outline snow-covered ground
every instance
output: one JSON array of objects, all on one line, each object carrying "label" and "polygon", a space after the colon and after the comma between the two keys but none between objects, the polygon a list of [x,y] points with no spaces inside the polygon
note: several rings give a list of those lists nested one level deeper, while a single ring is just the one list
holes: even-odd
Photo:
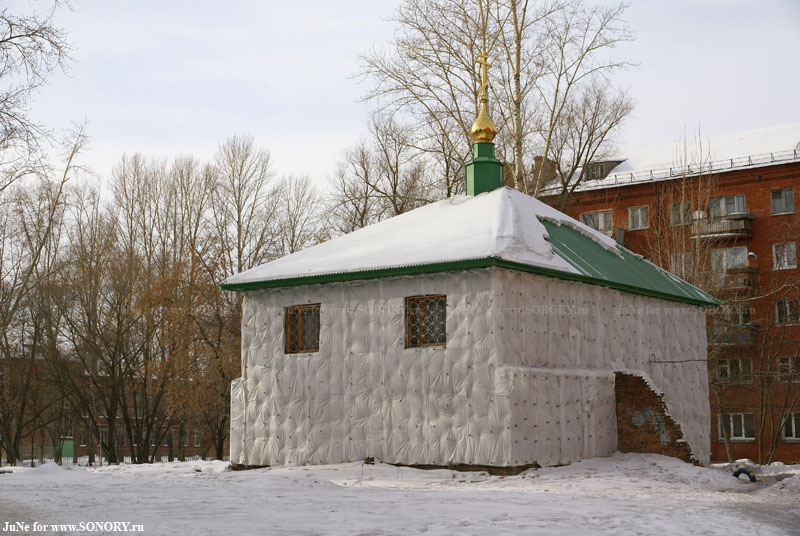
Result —
[{"label": "snow-covered ground", "polygon": [[685,535],[689,534],[770,535],[800,534],[800,466],[785,466],[753,484],[744,477],[733,478],[728,468],[698,468],[674,459],[656,455],[618,454],[612,457],[593,459],[563,467],[531,470],[519,476],[504,477],[439,470],[430,471],[357,463],[323,466],[286,467],[234,472],[223,462],[162,463],[142,466],[127,465],[96,468],[63,468],[50,463],[35,469],[5,467],[0,475],[0,534],[8,522],[28,523],[32,534],[33,523],[128,522],[142,525],[146,534],[168,535],[229,534],[354,534],[545,534],[549,535],[620,534]]}]

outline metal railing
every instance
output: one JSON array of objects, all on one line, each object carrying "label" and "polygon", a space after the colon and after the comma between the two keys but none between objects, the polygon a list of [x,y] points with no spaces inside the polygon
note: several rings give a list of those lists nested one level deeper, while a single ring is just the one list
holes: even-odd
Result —
[{"label": "metal railing", "polygon": [[739,214],[733,214],[720,218],[701,218],[693,220],[691,226],[691,234],[692,238],[712,238],[724,236],[745,237],[752,236],[752,228],[753,214],[741,213]]},{"label": "metal railing", "polygon": [[[32,460],[30,455],[25,455],[20,461],[22,466],[30,467],[32,462],[36,466],[46,463],[57,463],[63,466],[71,466],[75,465],[84,467],[89,465],[89,455],[78,456],[77,459],[73,457],[62,457],[60,461],[56,462],[55,458],[50,456],[41,456],[37,453]],[[210,461],[216,459],[213,457],[202,457],[198,455],[192,456],[185,456],[185,461],[198,461],[203,460]],[[101,455],[95,455],[94,466],[108,465],[106,458]],[[120,464],[131,464],[132,460],[131,456],[124,456]],[[170,462],[169,456],[164,455],[155,461]],[[0,462],[0,467],[7,467],[7,461],[3,458]],[[179,462],[178,456],[174,456],[172,462]],[[228,461],[227,455],[223,460]]]},{"label": "metal railing", "polygon": [[[609,175],[601,179],[584,180],[576,191],[580,191],[627,185],[638,183],[673,179],[683,177],[687,177],[759,166],[800,161],[800,152],[796,149],[712,161],[696,164],[689,164],[685,166],[677,166],[655,170],[649,170],[620,174]],[[557,191],[543,191],[542,194],[557,193]]]},{"label": "metal railing", "polygon": [[754,344],[757,340],[759,329],[759,325],[755,324],[740,324],[742,325],[729,326],[716,330],[709,331],[709,344],[716,345],[743,345]]}]

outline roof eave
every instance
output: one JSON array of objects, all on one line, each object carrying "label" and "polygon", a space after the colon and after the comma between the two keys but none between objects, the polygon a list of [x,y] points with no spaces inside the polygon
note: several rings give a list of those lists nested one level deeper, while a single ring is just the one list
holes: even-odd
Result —
[{"label": "roof eave", "polygon": [[606,280],[581,274],[573,273],[511,261],[497,257],[487,257],[476,259],[461,260],[381,269],[355,271],[237,283],[223,283],[219,286],[224,290],[241,292],[262,289],[363,280],[411,275],[429,274],[442,272],[493,267],[499,267],[561,279],[606,287],[625,292],[703,307],[717,307],[723,304],[714,298],[704,300],[670,294],[613,281]]}]

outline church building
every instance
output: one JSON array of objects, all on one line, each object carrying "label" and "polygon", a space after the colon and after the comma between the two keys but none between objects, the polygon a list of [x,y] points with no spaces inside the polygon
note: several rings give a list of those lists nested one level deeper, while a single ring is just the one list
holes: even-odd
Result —
[{"label": "church building", "polygon": [[241,377],[232,384],[231,465],[245,467],[291,464],[325,464],[373,459],[402,465],[513,468],[561,464],[624,450],[643,450],[681,456],[697,463],[709,462],[705,308],[720,305],[716,299],[618,245],[613,239],[520,192],[502,186],[502,164],[494,156],[495,128],[488,114],[488,98],[484,82],[480,113],[473,126],[473,159],[467,165],[467,194],[439,201],[232,276],[221,287],[243,293]]}]

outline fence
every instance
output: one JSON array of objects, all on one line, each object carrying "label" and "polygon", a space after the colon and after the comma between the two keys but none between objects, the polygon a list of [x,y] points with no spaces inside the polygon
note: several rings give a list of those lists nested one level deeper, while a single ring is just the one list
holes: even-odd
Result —
[{"label": "fence", "polygon": [[[691,164],[683,166],[676,166],[662,169],[609,175],[601,179],[583,180],[577,191],[592,190],[645,182],[657,181],[708,174],[745,168],[800,161],[800,150],[795,149],[734,158],[710,161],[699,164]],[[542,195],[554,195],[559,193],[559,187],[551,188],[547,187],[542,191]]]},{"label": "fence", "polygon": [[[35,447],[32,454],[29,449],[22,449],[29,452],[22,452],[22,458],[19,464],[26,467],[35,466],[45,463],[57,463],[54,454],[56,447]],[[75,457],[71,456],[67,457],[62,457],[58,464],[65,466],[89,466],[89,455]],[[211,461],[215,459],[214,457],[204,457],[197,455],[185,456],[185,461],[200,461],[202,460]],[[107,459],[102,454],[96,454],[94,464],[96,466],[108,465]],[[166,462],[170,462],[169,455],[161,455],[155,459],[155,461]],[[120,463],[127,464],[131,464],[132,460],[131,456],[124,456]],[[4,467],[8,464],[4,455],[0,460],[0,467]],[[173,461],[180,461],[177,456],[173,456]],[[225,456],[223,461],[229,461],[229,457]]]}]

